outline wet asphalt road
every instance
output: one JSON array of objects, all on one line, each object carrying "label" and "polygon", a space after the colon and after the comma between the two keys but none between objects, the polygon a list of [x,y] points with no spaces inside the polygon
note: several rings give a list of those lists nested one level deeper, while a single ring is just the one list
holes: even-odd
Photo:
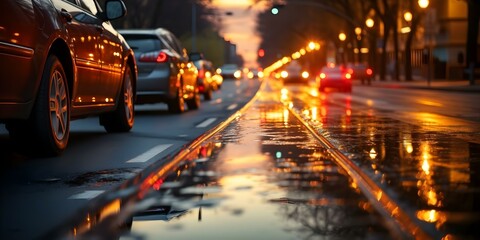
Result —
[{"label": "wet asphalt road", "polygon": [[[479,145],[475,141],[475,126],[466,125],[454,132],[455,126],[444,122],[445,131],[437,131],[438,126],[412,124],[391,118],[396,111],[401,115],[406,113],[398,110],[376,108],[354,101],[343,93],[320,94],[305,86],[287,86],[271,81],[257,96],[256,100],[241,114],[234,115],[232,123],[187,151],[179,158],[166,165],[161,165],[110,195],[103,203],[57,229],[51,236],[118,238],[123,239],[377,239],[403,239],[419,233],[399,231],[397,212],[402,211],[419,230],[434,238],[459,239],[479,239],[475,228],[479,223]],[[356,179],[338,165],[335,158],[302,124],[295,116],[299,116],[340,152],[362,170],[363,174],[379,187],[381,195],[388,195],[395,209],[390,217],[377,212],[379,203],[364,195]]]}]

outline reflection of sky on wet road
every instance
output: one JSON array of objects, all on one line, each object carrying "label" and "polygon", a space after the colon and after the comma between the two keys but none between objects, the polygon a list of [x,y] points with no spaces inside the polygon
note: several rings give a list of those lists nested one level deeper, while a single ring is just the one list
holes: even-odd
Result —
[{"label": "reflection of sky on wet road", "polygon": [[163,195],[153,193],[146,199],[155,199],[150,209],[160,205],[167,206],[156,213],[144,214],[137,214],[132,224],[131,233],[124,236],[140,236],[149,239],[323,239],[387,239],[391,238],[382,221],[349,178],[332,161],[330,157],[317,141],[313,139],[295,118],[289,115],[289,111],[272,98],[276,94],[270,95],[266,92],[244,115],[211,140],[208,146],[214,146],[207,156],[201,156],[202,161],[194,160],[180,167],[164,180],[158,191]]},{"label": "reflection of sky on wet road", "polygon": [[[468,137],[468,126],[456,125],[460,121],[452,122],[439,119],[438,115],[425,113],[412,114],[403,117],[414,119],[422,119],[423,125],[417,126],[384,117],[398,113],[379,110],[352,103],[351,97],[337,97],[342,94],[324,94],[315,98],[291,88],[295,109],[311,122],[325,136],[337,146],[349,157],[369,173],[372,179],[384,186],[391,195],[396,197],[399,202],[406,205],[420,220],[434,224],[436,228],[441,230],[448,234],[464,239],[469,238],[478,239],[479,234],[477,229],[480,223],[480,144],[467,140],[475,137],[475,133]],[[448,129],[449,135],[439,132],[443,129]],[[336,98],[344,100],[332,102],[330,98]],[[462,135],[462,139],[454,137]]]}]

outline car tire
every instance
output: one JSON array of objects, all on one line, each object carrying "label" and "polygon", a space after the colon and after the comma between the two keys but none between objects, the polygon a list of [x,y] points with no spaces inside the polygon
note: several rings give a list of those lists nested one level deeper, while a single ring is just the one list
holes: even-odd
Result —
[{"label": "car tire", "polygon": [[184,102],[182,87],[177,88],[177,92],[175,98],[170,100],[167,104],[168,106],[168,110],[169,112],[179,114],[184,112],[185,110],[185,100]]},{"label": "car tire", "polygon": [[198,89],[197,87],[194,91],[194,96],[186,101],[188,108],[188,109],[193,110],[199,109],[201,100],[200,97],[200,95],[198,91]]},{"label": "car tire", "polygon": [[41,80],[39,90],[31,115],[28,120],[15,123],[8,124],[7,128],[14,143],[24,145],[31,149],[36,154],[48,157],[60,155],[66,148],[69,140],[70,122],[70,98],[68,88],[66,75],[62,64],[55,55],[50,55],[47,59]]},{"label": "car tire", "polygon": [[107,113],[100,115],[100,124],[104,127],[107,132],[127,132],[131,130],[133,126],[135,113],[134,108],[134,99],[132,69],[128,64],[125,69],[121,95],[117,98],[116,108],[113,112]]}]

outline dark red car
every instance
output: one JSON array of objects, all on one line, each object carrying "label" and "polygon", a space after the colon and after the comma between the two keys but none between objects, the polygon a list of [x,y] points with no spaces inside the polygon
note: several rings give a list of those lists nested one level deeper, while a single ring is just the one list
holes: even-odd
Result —
[{"label": "dark red car", "polygon": [[0,7],[0,76],[0,122],[5,123],[12,140],[22,146],[28,146],[42,154],[51,155],[58,155],[66,148],[69,138],[70,120],[95,115],[100,115],[100,123],[109,132],[125,132],[130,130],[134,123],[134,106],[137,69],[133,52],[120,34],[114,29],[109,21],[126,15],[125,4],[120,0],[106,0],[103,7],[95,0],[0,0]]},{"label": "dark red car", "polygon": [[348,92],[352,92],[352,76],[348,69],[341,65],[339,66],[326,66],[321,69],[319,87],[319,91],[324,92],[328,88],[332,88],[337,89],[341,91]]}]

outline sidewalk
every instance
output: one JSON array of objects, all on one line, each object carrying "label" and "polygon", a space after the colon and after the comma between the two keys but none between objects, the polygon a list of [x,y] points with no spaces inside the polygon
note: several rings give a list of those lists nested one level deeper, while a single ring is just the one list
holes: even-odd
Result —
[{"label": "sidewalk", "polygon": [[[480,93],[480,80],[476,80],[474,85],[470,85],[469,80],[434,80],[429,83],[425,80],[402,81],[387,80],[383,81],[379,80],[376,80],[371,83],[372,87],[397,88],[427,89],[432,90],[448,91],[463,92],[476,93]],[[360,81],[354,81],[354,85],[362,86],[361,85]]]}]

